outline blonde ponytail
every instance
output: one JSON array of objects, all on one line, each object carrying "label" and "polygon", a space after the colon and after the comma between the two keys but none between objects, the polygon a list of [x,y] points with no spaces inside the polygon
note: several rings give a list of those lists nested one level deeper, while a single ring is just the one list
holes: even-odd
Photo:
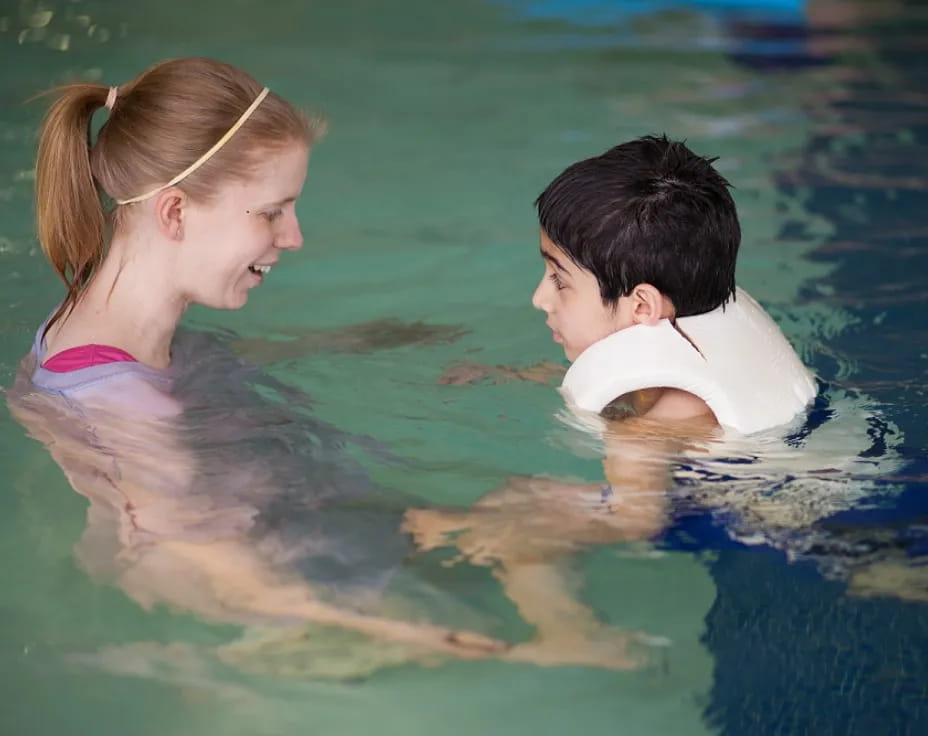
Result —
[{"label": "blonde ponytail", "polygon": [[70,312],[104,256],[106,219],[100,194],[92,174],[90,152],[90,123],[94,112],[105,104],[109,88],[96,84],[73,84],[52,91],[58,95],[44,119],[40,136],[36,168],[36,206],[38,237],[44,253],[67,287],[66,297],[46,326],[46,330],[60,318]]}]

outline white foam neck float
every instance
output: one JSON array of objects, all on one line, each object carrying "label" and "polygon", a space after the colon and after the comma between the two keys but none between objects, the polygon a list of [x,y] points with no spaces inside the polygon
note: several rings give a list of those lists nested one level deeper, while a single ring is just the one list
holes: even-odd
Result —
[{"label": "white foam neck float", "polygon": [[578,357],[566,374],[561,389],[572,408],[599,413],[616,398],[637,390],[660,387],[676,388],[692,393],[705,401],[720,424],[744,434],[753,433],[788,423],[816,396],[816,383],[776,324],[755,300],[739,288],[733,301],[708,313],[677,319],[674,324],[665,318],[653,326],[637,325],[619,331],[593,344]]}]

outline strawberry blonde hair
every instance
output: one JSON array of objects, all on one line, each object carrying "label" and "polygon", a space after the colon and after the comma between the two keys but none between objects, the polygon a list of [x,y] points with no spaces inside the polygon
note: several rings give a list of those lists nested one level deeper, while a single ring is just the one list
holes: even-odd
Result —
[{"label": "strawberry blonde hair", "polygon": [[[118,89],[111,110],[95,141],[91,141],[91,120],[95,111],[107,105],[110,87],[89,83],[70,84],[51,91],[57,97],[45,116],[40,133],[36,169],[36,206],[38,237],[44,253],[67,287],[66,298],[47,324],[46,329],[72,309],[104,258],[109,214],[114,228],[118,228],[131,204],[120,206],[114,202],[138,196],[171,180],[210,149],[233,126],[264,88],[254,78],[229,64],[206,58],[184,58],[160,62]],[[263,156],[299,143],[310,147],[325,129],[321,120],[309,118],[271,91],[231,138],[211,158],[176,185],[196,201],[208,202],[227,181],[248,179]]]}]

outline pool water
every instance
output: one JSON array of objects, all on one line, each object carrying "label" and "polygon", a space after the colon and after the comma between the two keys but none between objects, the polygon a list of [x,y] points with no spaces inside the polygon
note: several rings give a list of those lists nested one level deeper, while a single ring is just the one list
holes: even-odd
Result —
[{"label": "pool water", "polygon": [[[781,2],[680,4],[487,1],[312,4],[299,2],[110,3],[88,0],[22,0],[0,16],[0,144],[0,279],[5,308],[0,315],[0,383],[8,387],[38,325],[62,293],[35,243],[31,199],[34,134],[43,106],[21,101],[54,84],[83,76],[118,85],[163,57],[206,54],[238,64],[280,94],[329,118],[330,132],[313,153],[300,212],[307,245],[277,268],[238,313],[190,310],[189,329],[226,335],[273,380],[311,398],[314,417],[378,449],[362,461],[376,486],[432,505],[467,507],[514,475],[600,481],[602,463],[556,418],[562,401],[552,386],[516,380],[447,381],[461,363],[521,367],[563,358],[528,299],[541,272],[532,200],[565,165],[643,133],[665,132],[709,156],[732,182],[744,232],[737,281],[769,309],[826,387],[822,410],[879,422],[865,446],[848,442],[846,454],[870,453],[881,462],[843,474],[847,493],[797,531],[747,539],[742,507],[683,504],[669,529],[652,546],[597,546],[574,557],[583,598],[605,622],[668,639],[648,667],[632,672],[481,661],[387,667],[358,678],[319,677],[312,650],[280,650],[234,667],[210,654],[242,634],[238,626],[209,624],[190,612],[138,606],[117,588],[96,583],[74,562],[87,508],[45,449],[5,412],[0,417],[0,551],[0,734],[349,734],[594,733],[645,734],[917,734],[928,729],[928,543],[927,335],[925,311],[928,242],[922,203],[928,178],[925,13],[917,2]],[[424,553],[408,562],[414,573],[480,614],[498,637],[526,638],[527,628],[486,567],[444,564],[440,554]],[[777,496],[788,468],[740,485],[746,499]]]}]

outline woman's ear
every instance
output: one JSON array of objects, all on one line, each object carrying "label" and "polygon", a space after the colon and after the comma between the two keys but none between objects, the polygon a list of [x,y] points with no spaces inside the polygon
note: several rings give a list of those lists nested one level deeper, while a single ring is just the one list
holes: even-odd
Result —
[{"label": "woman's ear", "polygon": [[175,187],[170,188],[159,193],[155,201],[155,214],[159,230],[164,237],[173,240],[182,240],[184,229],[183,230],[185,210],[189,200],[185,192]]},{"label": "woman's ear", "polygon": [[635,324],[653,326],[662,319],[674,319],[674,308],[672,302],[655,287],[647,283],[637,284],[629,295],[632,301],[631,306],[632,318]]}]

